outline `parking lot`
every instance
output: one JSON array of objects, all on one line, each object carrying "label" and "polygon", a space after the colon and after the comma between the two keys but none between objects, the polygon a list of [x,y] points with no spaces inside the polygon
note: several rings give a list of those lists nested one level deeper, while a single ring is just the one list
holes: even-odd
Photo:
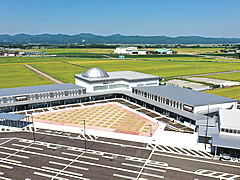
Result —
[{"label": "parking lot", "polygon": [[195,178],[202,179],[216,178],[221,176],[224,179],[239,179],[239,164],[227,162],[221,162],[217,160],[212,160],[208,153],[156,144],[150,144],[90,135],[86,135],[79,133],[75,133],[51,130],[52,129],[40,129],[34,134],[29,132],[0,133],[0,156],[1,160],[0,165],[0,179],[40,179],[38,180],[47,179],[138,179],[191,179]]}]

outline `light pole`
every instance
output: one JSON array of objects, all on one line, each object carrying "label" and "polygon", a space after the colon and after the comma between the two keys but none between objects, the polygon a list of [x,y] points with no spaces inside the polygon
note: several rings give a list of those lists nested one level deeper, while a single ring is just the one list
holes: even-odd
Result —
[{"label": "light pole", "polygon": [[206,149],[207,138],[208,128],[208,123],[209,109],[209,105],[208,103],[208,108],[207,121],[206,131],[205,144],[205,151]]},{"label": "light pole", "polygon": [[148,125],[150,126],[150,137],[152,137],[152,125]]},{"label": "light pole", "polygon": [[34,128],[33,115],[32,116],[32,127],[33,133],[34,143],[35,141],[35,135]]},{"label": "light pole", "polygon": [[85,152],[86,150],[86,137],[85,124],[85,120],[83,120],[84,124],[84,131],[85,143]]}]

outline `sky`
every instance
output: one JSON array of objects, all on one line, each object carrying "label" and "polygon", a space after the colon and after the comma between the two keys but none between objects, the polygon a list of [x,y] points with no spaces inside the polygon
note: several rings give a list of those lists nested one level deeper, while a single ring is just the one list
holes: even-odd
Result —
[{"label": "sky", "polygon": [[183,36],[223,37],[232,38],[240,38],[240,0],[148,0],[58,0],[0,0],[0,18],[1,16],[0,34],[8,34],[13,35],[22,33],[31,34],[45,34],[43,33],[56,34],[60,33],[70,35],[84,33],[89,33],[106,36],[119,33],[123,35],[158,36],[168,36],[172,37]]}]

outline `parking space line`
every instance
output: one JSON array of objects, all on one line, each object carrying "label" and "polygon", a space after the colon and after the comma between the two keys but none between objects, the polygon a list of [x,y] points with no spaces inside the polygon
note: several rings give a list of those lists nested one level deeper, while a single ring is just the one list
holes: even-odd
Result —
[{"label": "parking space line", "polygon": [[[159,169],[147,167],[145,167],[145,169],[154,170],[152,171],[166,172],[166,170]],[[122,165],[135,167],[140,168],[142,168],[142,166],[131,164],[125,163],[121,163]]]},{"label": "parking space line", "polygon": [[156,148],[156,146],[154,146],[154,148],[148,158],[145,162],[140,171],[136,179],[139,179],[140,176],[147,163],[151,158]]},{"label": "parking space line", "polygon": [[[89,170],[89,168],[80,167],[78,166],[70,165],[69,167],[83,170]],[[49,161],[49,164],[53,164],[63,166],[67,166],[67,164],[55,162],[53,161]]]},{"label": "parking space line", "polygon": [[21,164],[23,162],[19,161],[10,159],[3,158],[0,158],[1,159],[0,162],[8,161]]},{"label": "parking space line", "polygon": [[8,180],[12,180],[12,179],[4,177],[0,177],[0,179]]},{"label": "parking space line", "polygon": [[43,148],[39,148],[35,147],[22,145],[18,144],[13,144],[11,145],[21,147],[28,148],[38,150],[43,150]]},{"label": "parking space line", "polygon": [[195,161],[200,162],[212,164],[224,166],[227,166],[236,168],[240,168],[240,166],[233,165],[229,164],[225,164],[212,161],[207,161],[198,159],[188,158],[176,156],[168,155],[166,154],[154,153],[154,155],[164,156],[173,158],[182,159],[183,159],[191,161]]},{"label": "parking space line", "polygon": [[21,158],[29,159],[29,157],[15,154],[5,152],[1,152],[0,150],[0,154],[9,155],[10,155]]},{"label": "parking space line", "polygon": [[8,166],[6,165],[0,164],[0,167],[9,169],[13,169],[13,167],[12,166]]},{"label": "parking space line", "polygon": [[[61,172],[65,173],[70,174],[78,176],[83,176],[83,174],[81,174],[69,171],[68,171],[65,170]],[[60,169],[58,169],[45,166],[42,166],[43,169],[46,169],[59,172],[60,171],[62,170]]]},{"label": "parking space line", "polygon": [[136,180],[136,179],[137,178],[128,176],[117,174],[113,174],[113,176],[123,178],[125,179]]},{"label": "parking space line", "polygon": [[[85,156],[82,155],[81,158],[85,158],[95,160],[99,160],[99,158],[97,158]],[[62,152],[62,154],[73,156],[78,156],[80,155],[70,153]]]},{"label": "parking space line", "polygon": [[14,139],[16,138],[12,138],[8,140],[1,143],[0,146],[12,140],[13,139]]},{"label": "parking space line", "polygon": [[[34,172],[35,175],[37,175],[49,178],[53,178],[55,176],[51,175],[38,172]],[[58,177],[54,179],[61,180],[67,180],[69,179]]]}]

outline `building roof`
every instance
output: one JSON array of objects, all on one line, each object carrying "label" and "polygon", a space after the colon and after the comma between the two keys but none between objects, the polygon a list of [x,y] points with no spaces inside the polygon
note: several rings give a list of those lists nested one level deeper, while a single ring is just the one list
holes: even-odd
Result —
[{"label": "building roof", "polygon": [[172,51],[172,49],[168,49],[165,48],[161,49],[157,49],[154,51],[161,52],[165,52]]},{"label": "building roof", "polygon": [[4,119],[9,120],[17,121],[21,119],[23,119],[29,116],[17,114],[4,113],[0,113],[0,119]]},{"label": "building roof", "polygon": [[164,86],[150,86],[138,87],[134,87],[134,89],[136,89],[147,92],[152,94],[161,96],[167,98],[177,101],[187,104],[191,106],[198,106],[212,104],[224,103],[233,102],[238,102],[238,100],[224,97],[196,91],[184,88],[171,85],[166,85]]},{"label": "building roof", "polygon": [[82,73],[82,76],[86,78],[105,78],[109,77],[108,73],[102,69],[100,68],[95,67],[93,68],[92,68],[88,70],[87,71]]},{"label": "building roof", "polygon": [[240,130],[240,110],[236,109],[219,109],[219,114],[220,128],[231,129]]},{"label": "building roof", "polygon": [[212,146],[222,147],[236,149],[240,149],[240,143],[236,143],[239,142],[240,142],[240,135],[234,134],[228,134],[218,133],[220,134],[216,134],[212,135]]},{"label": "building roof", "polygon": [[75,74],[75,77],[92,83],[97,82],[114,81],[118,81],[122,80],[130,82],[135,82],[145,80],[158,80],[159,78],[159,76],[151,75],[143,73],[136,72],[132,71],[116,71],[114,72],[108,72],[109,77],[105,78],[87,78],[83,76],[81,75],[83,74]]},{"label": "building roof", "polygon": [[66,84],[62,84],[44,85],[38,86],[22,87],[14,88],[0,89],[0,97],[3,96],[13,96],[24,95],[36,93],[52,92],[55,91],[61,91],[75,89],[84,89],[86,88],[70,83],[64,83]]}]

